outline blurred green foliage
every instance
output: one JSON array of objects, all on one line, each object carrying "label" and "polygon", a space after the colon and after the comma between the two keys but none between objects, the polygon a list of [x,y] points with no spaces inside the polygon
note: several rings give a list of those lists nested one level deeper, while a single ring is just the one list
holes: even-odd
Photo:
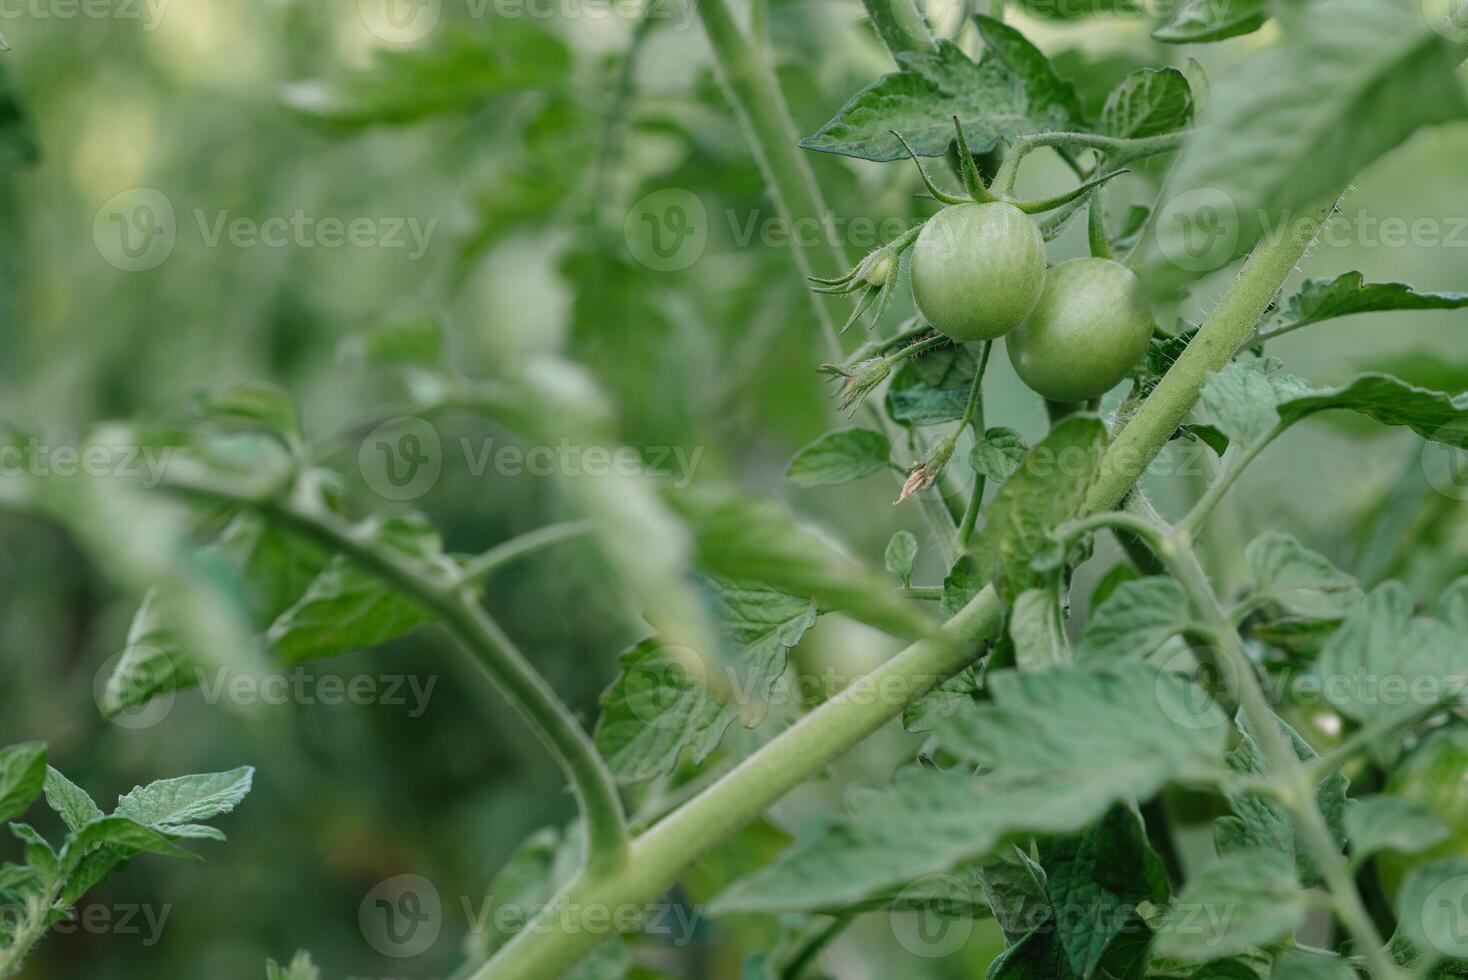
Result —
[{"label": "blurred green foliage", "polygon": [[[726,477],[791,504],[875,564],[894,531],[926,532],[880,479],[832,490],[793,489],[781,480],[791,453],[832,426],[836,411],[815,366],[828,357],[756,166],[714,79],[698,25],[683,5],[638,24],[625,8],[573,2],[498,8],[448,0],[428,37],[399,45],[373,34],[369,0],[205,0],[130,7],[141,16],[59,17],[60,0],[17,7],[0,24],[13,49],[0,59],[0,418],[62,446],[99,418],[178,418],[198,387],[265,379],[290,389],[318,439],[392,407],[403,393],[343,363],[344,340],[384,318],[432,316],[452,327],[454,363],[477,376],[511,376],[528,353],[559,352],[586,365],[614,400],[625,444],[699,451],[698,478]],[[114,590],[61,532],[18,518],[0,518],[0,743],[45,739],[58,766],[100,798],[165,775],[255,764],[256,794],[229,821],[230,843],[197,866],[141,860],[88,902],[171,910],[161,938],[81,930],[45,943],[24,976],[127,980],[160,977],[258,978],[266,958],[309,946],[329,975],[442,976],[455,966],[468,923],[459,896],[476,906],[494,872],[534,828],[567,820],[574,808],[541,748],[439,631],[421,631],[383,651],[310,664],[309,675],[408,677],[433,686],[426,712],[413,704],[287,704],[232,710],[183,693],[162,723],[134,730],[102,720],[94,681],[123,644],[134,601]],[[1426,485],[1414,441],[1403,433],[1320,421],[1293,431],[1271,466],[1250,473],[1211,533],[1236,541],[1281,525],[1368,580],[1398,575],[1425,596],[1468,569],[1463,512]],[[633,631],[588,548],[569,544],[493,578],[488,607],[589,725]],[[814,132],[851,93],[889,67],[855,4],[785,0],[771,10],[772,46],[799,132]],[[1468,362],[1417,353],[1463,349],[1464,313],[1367,317],[1279,342],[1294,371],[1326,384],[1377,364],[1434,388],[1468,388]],[[567,514],[545,478],[474,473],[451,462],[423,505],[457,551],[476,551]],[[1429,131],[1363,177],[1345,207],[1371,220],[1468,222],[1457,188],[1468,130]],[[810,155],[852,258],[884,239],[875,229],[929,213],[911,170]],[[1025,22],[1092,104],[1131,68],[1182,57],[1149,41],[1146,21],[1120,16],[1079,24]],[[445,935],[422,957],[395,963],[364,944],[357,910],[376,883],[406,872],[429,876],[445,898]],[[1425,289],[1461,288],[1468,242],[1390,245],[1358,223],[1306,260],[1312,275],[1358,268],[1374,281],[1404,278]],[[746,866],[856,783],[879,780],[921,743],[890,731],[731,844]],[[673,187],[694,194],[705,211],[708,248],[687,268],[659,272],[636,261],[626,225],[644,195]],[[853,928],[831,955],[855,976],[974,977],[999,946],[997,930],[975,926],[970,955],[928,960],[904,951],[880,915]],[[173,209],[176,243],[156,268],[128,272],[107,242],[109,203],[141,187],[158,191]],[[761,925],[702,923],[691,945],[663,964],[677,976],[736,977],[743,954],[773,942]],[[873,663],[891,641],[846,625],[822,624],[798,655],[802,669]],[[988,419],[1032,438],[1044,429],[1044,409],[996,357]],[[230,223],[299,217],[316,229],[277,247],[230,235]],[[721,852],[698,865],[686,886],[691,902],[710,896],[738,870]],[[321,220],[368,220],[374,243],[328,247]],[[443,423],[444,444],[511,437],[477,422]],[[1156,479],[1163,504],[1180,502],[1203,475]],[[1071,229],[1051,258],[1082,254],[1085,229]],[[915,582],[940,575],[933,548],[921,549]],[[1360,439],[1401,446],[1369,455],[1355,449]],[[1160,179],[1156,168],[1142,168],[1135,189]],[[350,442],[338,463],[355,471]]]}]

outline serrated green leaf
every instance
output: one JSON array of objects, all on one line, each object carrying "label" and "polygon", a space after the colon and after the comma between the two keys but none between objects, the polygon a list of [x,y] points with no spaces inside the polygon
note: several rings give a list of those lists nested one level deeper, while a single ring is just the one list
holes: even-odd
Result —
[{"label": "serrated green leaf", "polygon": [[[1462,118],[1468,110],[1457,68],[1461,57],[1412,0],[1331,0],[1329,12],[1297,17],[1275,45],[1244,61],[1212,87],[1208,117],[1185,148],[1169,181],[1161,213],[1140,264],[1142,278],[1159,296],[1169,293],[1198,275],[1218,269],[1268,235],[1294,233],[1287,224],[1341,191],[1361,172],[1421,128]],[[1238,11],[1241,4],[1202,0],[1183,9]],[[1247,5],[1257,11],[1262,4],[1254,0]]]},{"label": "serrated green leaf", "polygon": [[906,706],[903,713],[903,726],[907,731],[917,733],[930,731],[941,725],[944,719],[950,718],[976,703],[982,687],[982,668],[978,665],[972,665],[933,686]]},{"label": "serrated green leaf", "polygon": [[153,782],[146,787],[138,786],[120,798],[115,813],[166,833],[182,836],[198,836],[190,825],[232,812],[249,793],[253,784],[254,768],[241,767],[227,772],[191,775]]},{"label": "serrated green leaf", "polygon": [[266,980],[321,980],[320,970],[316,967],[309,953],[299,950],[287,967],[282,967],[272,960],[267,962],[266,975]]},{"label": "serrated green leaf", "polygon": [[304,595],[313,580],[325,570],[330,557],[322,547],[301,535],[288,532],[259,514],[246,512],[233,517],[209,548],[211,553],[219,555],[235,569],[248,595],[252,623],[270,624]]},{"label": "serrated green leaf", "polygon": [[969,460],[971,468],[978,474],[995,483],[1001,483],[1009,478],[1021,464],[1029,449],[1022,436],[1015,430],[1004,427],[995,427],[987,430],[981,440],[977,441],[970,454]]},{"label": "serrated green leaf", "polygon": [[1186,706],[1193,691],[1186,681],[1138,663],[1096,669],[1060,668],[1024,674],[1007,671],[988,678],[993,700],[947,722],[945,748],[990,769],[979,779],[960,769],[941,771],[913,768],[901,770],[891,788],[851,796],[850,816],[819,835],[799,842],[777,862],[735,883],[714,902],[721,913],[807,910],[845,906],[915,879],[989,856],[1003,840],[1020,833],[1051,834],[1075,832],[1101,816],[1115,801],[1149,797],[1172,778],[1206,778],[1217,771],[1228,725],[1215,707],[1200,715]]},{"label": "serrated green leaf", "polygon": [[104,844],[88,851],[77,861],[67,877],[61,896],[60,903],[67,906],[75,904],[93,888],[99,885],[130,860],[129,854],[115,847]]},{"label": "serrated green leaf", "polygon": [[1345,828],[1350,845],[1352,861],[1359,865],[1375,854],[1384,851],[1412,854],[1431,849],[1449,836],[1449,828],[1434,814],[1411,800],[1389,795],[1373,795],[1351,801],[1345,813]]},{"label": "serrated green leaf", "polygon": [[67,870],[74,870],[93,847],[103,846],[113,848],[125,854],[129,852],[149,852],[171,857],[198,860],[198,856],[175,846],[163,832],[126,817],[114,815],[103,817],[88,824],[68,838],[66,853],[72,862]]},{"label": "serrated green leaf", "polygon": [[1194,618],[1187,597],[1177,583],[1166,577],[1148,577],[1120,583],[1098,609],[1094,611],[1076,653],[1077,661],[1102,661],[1128,658],[1145,659],[1168,640],[1186,630]]},{"label": "serrated green leaf", "polygon": [[886,569],[900,580],[905,588],[910,587],[914,564],[918,551],[918,543],[916,538],[910,531],[896,531],[884,552],[884,564]]},{"label": "serrated green leaf", "polygon": [[1301,379],[1283,372],[1281,362],[1263,358],[1231,362],[1220,371],[1209,375],[1200,396],[1200,401],[1209,418],[1231,441],[1247,445],[1268,433],[1279,421],[1278,406],[1284,402],[1312,393],[1309,385]]},{"label": "serrated green leaf", "polygon": [[1013,599],[1035,581],[1029,562],[1049,543],[1050,531],[1079,515],[1089,486],[1097,476],[1107,437],[1106,427],[1095,417],[1073,416],[1057,424],[1050,433],[1027,454],[1023,463],[1005,482],[983,514],[984,525],[976,540],[977,571],[982,582],[993,582],[1006,599]]},{"label": "serrated green leaf", "polygon": [[[1216,844],[1221,855],[1266,850],[1282,854],[1294,861],[1301,879],[1307,886],[1320,883],[1321,879],[1315,859],[1288,811],[1273,800],[1255,794],[1237,793],[1228,795],[1233,816],[1219,818],[1214,825]],[[1316,785],[1315,801],[1338,847],[1343,847],[1346,839],[1345,819],[1349,781],[1338,771],[1333,771]],[[1266,760],[1241,713],[1236,719],[1241,735],[1240,745],[1228,755],[1228,765],[1237,773],[1266,778],[1270,771]],[[1299,759],[1307,762],[1319,757],[1307,741],[1285,722],[1277,719],[1280,728],[1290,740]]]},{"label": "serrated green leaf", "polygon": [[291,84],[280,92],[282,104],[304,117],[345,130],[374,125],[404,125],[434,116],[471,110],[499,94],[523,90],[549,90],[561,85],[570,72],[570,56],[565,44],[539,24],[509,18],[494,30],[435,30],[432,44],[406,49],[380,49],[372,66],[329,79]]},{"label": "serrated green leaf", "polygon": [[0,821],[8,821],[25,813],[37,797],[42,793],[46,778],[46,747],[43,743],[33,742],[13,745],[0,749]]},{"label": "serrated green leaf", "polygon": [[[376,573],[368,570],[345,556],[337,556],[311,583],[303,596],[273,622],[265,635],[272,647],[288,664],[376,646],[402,636],[434,618],[432,613],[418,602],[403,595]],[[404,515],[369,521],[357,535],[414,562],[442,567],[448,560],[442,556],[439,534],[419,515]]]},{"label": "serrated green leaf", "polygon": [[701,661],[689,651],[669,649],[659,637],[642,641],[621,657],[619,676],[601,697],[602,713],[595,731],[595,743],[615,776],[622,782],[636,782],[672,771],[686,748],[693,763],[701,763],[718,747],[726,731],[744,712],[761,707],[786,667],[787,654],[815,623],[817,614],[814,601],[750,585],[717,584],[722,629],[734,648],[730,659],[742,672],[729,680],[735,703],[722,700],[707,678],[690,674]]},{"label": "serrated green leaf", "polygon": [[858,480],[887,468],[891,454],[891,443],[884,434],[866,428],[850,428],[827,433],[797,452],[787,468],[786,477],[798,486],[807,487],[834,486]]},{"label": "serrated green leaf", "polygon": [[1169,20],[1151,35],[1161,42],[1180,44],[1218,41],[1257,31],[1270,16],[1269,0],[1181,0],[1173,6]]},{"label": "serrated green leaf", "polygon": [[1193,121],[1193,100],[1191,86],[1186,76],[1178,69],[1169,67],[1164,69],[1141,69],[1126,76],[1109,95],[1101,116],[1101,130],[1111,136],[1127,139],[1139,139],[1177,131],[1188,127]]},{"label": "serrated green leaf", "polygon": [[888,415],[899,424],[910,427],[933,425],[962,418],[967,406],[968,392],[960,387],[938,388],[927,384],[910,360],[904,362],[894,374],[888,388],[885,401]]},{"label": "serrated green leaf", "polygon": [[1055,587],[1028,589],[1018,595],[1011,606],[1008,628],[1015,647],[1016,662],[1020,669],[1033,671],[1070,663],[1073,659],[1065,632],[1058,594]]},{"label": "serrated green leaf", "polygon": [[1246,559],[1252,572],[1256,595],[1278,605],[1288,612],[1298,616],[1313,619],[1339,620],[1349,613],[1362,598],[1361,587],[1354,578],[1339,570],[1325,557],[1304,547],[1290,534],[1272,531],[1255,538],[1246,548]]},{"label": "serrated green leaf", "polygon": [[1413,617],[1413,602],[1402,584],[1390,581],[1367,594],[1323,648],[1318,665],[1324,696],[1346,715],[1358,721],[1407,718],[1441,702],[1462,697],[1465,677],[1459,637],[1450,626],[1438,620]]},{"label": "serrated green leaf", "polygon": [[1235,955],[1290,935],[1306,913],[1305,896],[1296,880],[1293,861],[1276,851],[1243,851],[1229,855],[1191,880],[1177,899],[1168,927],[1161,930],[1155,948],[1157,955],[1204,961]]},{"label": "serrated green leaf", "polygon": [[1048,891],[1052,906],[1064,912],[1055,919],[1055,927],[1073,973],[1081,979],[1095,976],[1107,953],[1125,929],[1138,927],[1135,919],[1137,906],[1144,901],[1159,905],[1167,903],[1171,890],[1162,861],[1149,844],[1141,817],[1130,805],[1113,806],[1100,821],[1080,834],[1051,841],[1042,847],[1042,861],[1047,873]]},{"label": "serrated green leaf", "polygon": [[935,622],[892,588],[891,581],[836,551],[812,530],[796,525],[781,506],[710,489],[680,493],[669,498],[687,521],[693,531],[697,563],[708,573],[730,581],[757,582],[788,594],[811,596],[823,607],[841,611],[858,620],[899,636],[914,638],[930,633]]},{"label": "serrated green leaf", "polygon": [[1386,375],[1366,373],[1337,388],[1319,389],[1287,400],[1278,406],[1279,417],[1289,425],[1320,412],[1341,409],[1356,412],[1383,424],[1406,427],[1429,440],[1462,448],[1468,445],[1468,395],[1453,396],[1418,388]]},{"label": "serrated green leaf", "polygon": [[1444,310],[1468,307],[1468,293],[1446,292],[1417,292],[1408,284],[1396,282],[1382,283],[1366,283],[1361,272],[1349,272],[1335,278],[1313,278],[1305,280],[1298,291],[1268,324],[1269,332],[1292,330],[1332,319],[1365,313],[1401,310]]},{"label": "serrated green leaf", "polygon": [[71,831],[77,831],[87,824],[105,815],[86,792],[54,768],[48,768],[45,776],[44,791],[49,806],[56,812]]},{"label": "serrated green leaf", "polygon": [[921,156],[937,156],[945,153],[954,136],[953,117],[958,116],[966,139],[975,153],[986,152],[1002,141],[1028,133],[1069,129],[1081,117],[1075,89],[1058,77],[1042,54],[1012,28],[985,16],[976,18],[989,49],[977,66],[952,41],[940,40],[934,52],[904,52],[895,56],[901,70],[883,77],[854,96],[828,124],[799,143],[803,148],[878,161],[898,160],[906,154],[890,130],[900,132]]}]

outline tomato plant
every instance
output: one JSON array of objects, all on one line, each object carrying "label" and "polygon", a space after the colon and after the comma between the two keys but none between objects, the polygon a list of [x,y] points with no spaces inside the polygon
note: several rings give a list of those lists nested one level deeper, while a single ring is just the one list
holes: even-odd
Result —
[{"label": "tomato plant", "polygon": [[[357,11],[374,53],[313,5],[263,5],[258,60],[291,78],[219,75],[244,46],[208,16],[161,40],[156,83],[188,121],[158,147],[161,189],[140,184],[149,154],[117,136],[170,128],[108,75],[104,102],[28,52],[93,52],[26,23],[0,64],[0,199],[0,301],[25,342],[8,343],[0,448],[0,645],[33,652],[0,692],[0,816],[15,838],[0,867],[0,977],[213,975],[222,963],[277,980],[383,973],[476,980],[902,975],[1009,980],[1425,980],[1468,975],[1463,452],[1468,451],[1468,370],[1459,354],[1468,293],[1427,288],[1465,275],[1446,202],[1461,197],[1468,7],[1397,0],[1186,0],[1170,5],[1016,0],[953,13],[909,0],[863,0],[843,38],[808,4],[697,2],[712,84],[689,81],[678,26],[649,6],[608,36],[495,10]],[[131,889],[199,889],[157,857],[226,860],[231,909],[194,901],[168,968],[133,949],[108,966],[66,932]],[[331,208],[439,200],[449,218],[436,252],[430,222],[310,217],[299,199]],[[389,722],[372,673],[379,663],[422,703]],[[256,220],[204,200],[291,206]],[[879,58],[891,68],[853,92],[836,89]],[[187,46],[216,32],[230,43],[215,60]],[[1113,18],[1118,51],[1100,54],[1090,41]],[[139,780],[107,813],[92,794]],[[259,129],[215,175],[221,145]]]}]

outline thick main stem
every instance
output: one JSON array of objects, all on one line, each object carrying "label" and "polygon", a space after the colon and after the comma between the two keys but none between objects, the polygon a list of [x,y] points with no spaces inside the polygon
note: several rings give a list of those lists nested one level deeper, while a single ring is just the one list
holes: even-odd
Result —
[{"label": "thick main stem", "polygon": [[633,843],[629,864],[611,877],[576,880],[487,964],[471,975],[471,980],[546,980],[562,975],[613,931],[618,911],[655,902],[693,860],[755,819],[779,798],[889,721],[912,699],[972,661],[982,643],[999,629],[1001,606],[993,589],[985,589],[931,638],[917,642],[822,705],[702,793],[652,827]]}]

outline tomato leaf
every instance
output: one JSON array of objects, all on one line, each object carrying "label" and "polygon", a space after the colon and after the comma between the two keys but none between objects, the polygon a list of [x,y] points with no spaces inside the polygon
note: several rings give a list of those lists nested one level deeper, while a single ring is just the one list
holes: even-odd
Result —
[{"label": "tomato leaf", "polygon": [[1313,278],[1305,280],[1298,291],[1270,322],[1265,335],[1297,329],[1332,319],[1365,313],[1401,310],[1444,310],[1468,307],[1468,293],[1446,292],[1418,292],[1410,285],[1398,282],[1366,283],[1361,272],[1349,272],[1335,278]]},{"label": "tomato leaf", "polygon": [[1194,113],[1192,88],[1186,76],[1178,69],[1169,67],[1164,69],[1140,69],[1126,76],[1109,95],[1101,114],[1101,130],[1108,135],[1128,139],[1138,139],[1178,131],[1192,124]]},{"label": "tomato leaf", "polygon": [[916,538],[910,531],[897,531],[889,542],[884,554],[884,563],[886,570],[899,578],[905,588],[910,588],[914,565],[918,551],[918,543]]},{"label": "tomato leaf", "polygon": [[1375,854],[1384,851],[1413,854],[1428,850],[1448,838],[1450,830],[1435,814],[1411,800],[1391,795],[1372,795],[1351,801],[1345,813],[1345,827],[1350,844],[1352,861],[1358,866]]},{"label": "tomato leaf", "polygon": [[1190,605],[1180,586],[1170,578],[1147,577],[1120,583],[1093,613],[1077,649],[1077,660],[1101,662],[1124,659],[1144,659],[1173,637],[1182,633],[1194,621]]},{"label": "tomato leaf", "polygon": [[[1282,854],[1294,861],[1301,880],[1308,886],[1322,882],[1317,864],[1289,812],[1272,800],[1255,794],[1235,793],[1228,795],[1233,815],[1215,820],[1214,835],[1219,853],[1225,855],[1244,852],[1265,850]],[[1349,781],[1338,770],[1327,775],[1316,785],[1315,802],[1339,849],[1346,840],[1345,817]],[[1241,734],[1240,745],[1227,757],[1230,768],[1241,774],[1262,777],[1269,776],[1269,765],[1241,713],[1235,720]],[[1319,757],[1307,741],[1285,722],[1279,720],[1279,726],[1291,742],[1299,759],[1308,762]]]},{"label": "tomato leaf", "polygon": [[1443,701],[1461,696],[1463,671],[1460,639],[1452,626],[1439,620],[1413,616],[1414,605],[1404,585],[1390,581],[1367,594],[1323,648],[1318,667],[1325,696],[1345,715],[1361,722],[1410,716]]},{"label": "tomato leaf", "polygon": [[835,486],[858,480],[887,468],[891,453],[891,445],[885,434],[865,428],[850,428],[827,433],[797,452],[787,468],[786,478],[800,487]]},{"label": "tomato leaf", "polygon": [[988,681],[994,699],[948,721],[944,746],[957,755],[991,768],[977,779],[964,768],[941,771],[913,768],[901,770],[891,788],[852,795],[850,817],[794,845],[779,861],[735,883],[714,902],[718,913],[807,910],[856,903],[876,892],[992,854],[1004,839],[1020,833],[1051,834],[1076,832],[1100,817],[1117,801],[1149,797],[1173,778],[1206,778],[1217,773],[1228,726],[1222,714],[1211,705],[1200,715],[1185,704],[1195,694],[1185,680],[1140,664],[1121,664],[1098,670],[1059,668],[1032,673],[1003,672]]},{"label": "tomato leaf", "polygon": [[[619,676],[601,697],[602,713],[595,731],[595,743],[615,776],[623,782],[637,782],[672,771],[686,748],[694,765],[703,762],[718,746],[728,728],[745,712],[761,708],[786,668],[788,650],[796,646],[815,623],[817,612],[814,601],[750,585],[714,582],[722,632],[734,650],[728,659],[741,673],[728,679],[735,701],[723,700],[705,677],[690,676],[703,662],[687,651],[673,651],[659,638],[646,639],[621,656]],[[751,727],[763,718],[751,716],[746,719]]]},{"label": "tomato leaf", "polygon": [[945,153],[954,139],[953,117],[958,117],[972,152],[982,153],[1026,133],[1073,129],[1083,118],[1074,86],[1059,77],[1043,54],[1012,27],[979,14],[975,18],[989,50],[977,66],[955,43],[941,39],[933,52],[904,52],[895,56],[901,71],[886,75],[857,94],[819,132],[800,141],[802,148],[878,161],[903,159],[906,151],[890,131],[900,132],[920,156],[937,156]]},{"label": "tomato leaf", "polygon": [[43,791],[46,777],[46,745],[33,742],[13,745],[0,750],[0,821],[8,821],[23,814]]},{"label": "tomato leaf", "polygon": [[1166,43],[1182,44],[1218,41],[1257,31],[1270,16],[1269,0],[1181,0],[1173,6],[1170,19],[1152,33],[1153,38]]},{"label": "tomato leaf", "polygon": [[1089,487],[1097,475],[1107,436],[1106,428],[1096,417],[1074,416],[1056,425],[1027,455],[1017,470],[1009,477],[984,512],[985,524],[975,543],[978,577],[984,582],[993,582],[1004,597],[1012,599],[1031,585],[1035,578],[1029,562],[1049,544],[1049,532],[1078,515]]},{"label": "tomato leaf", "polygon": [[1338,620],[1344,618],[1362,597],[1361,587],[1354,578],[1339,570],[1323,556],[1304,547],[1291,535],[1281,532],[1267,532],[1252,540],[1246,550],[1246,558],[1253,575],[1255,596],[1276,604],[1291,614],[1310,619]]},{"label": "tomato leaf", "polygon": [[1142,263],[1142,278],[1162,296],[1200,275],[1220,268],[1268,234],[1291,235],[1290,220],[1340,191],[1366,167],[1423,127],[1463,118],[1468,108],[1457,70],[1461,57],[1410,0],[1336,0],[1315,4],[1310,14],[1296,19],[1278,44],[1245,62],[1212,86],[1208,117],[1184,149],[1172,175]]},{"label": "tomato leaf", "polygon": [[[1180,911],[1176,927],[1161,930],[1155,948],[1158,955],[1203,961],[1239,954],[1290,935],[1306,914],[1306,898],[1295,878],[1293,863],[1282,854],[1268,850],[1242,852],[1224,857],[1222,861],[1197,875],[1179,895],[1177,905],[1180,910],[1204,910],[1204,914],[1189,915]],[[1229,916],[1209,916],[1205,910],[1229,910]]]}]

